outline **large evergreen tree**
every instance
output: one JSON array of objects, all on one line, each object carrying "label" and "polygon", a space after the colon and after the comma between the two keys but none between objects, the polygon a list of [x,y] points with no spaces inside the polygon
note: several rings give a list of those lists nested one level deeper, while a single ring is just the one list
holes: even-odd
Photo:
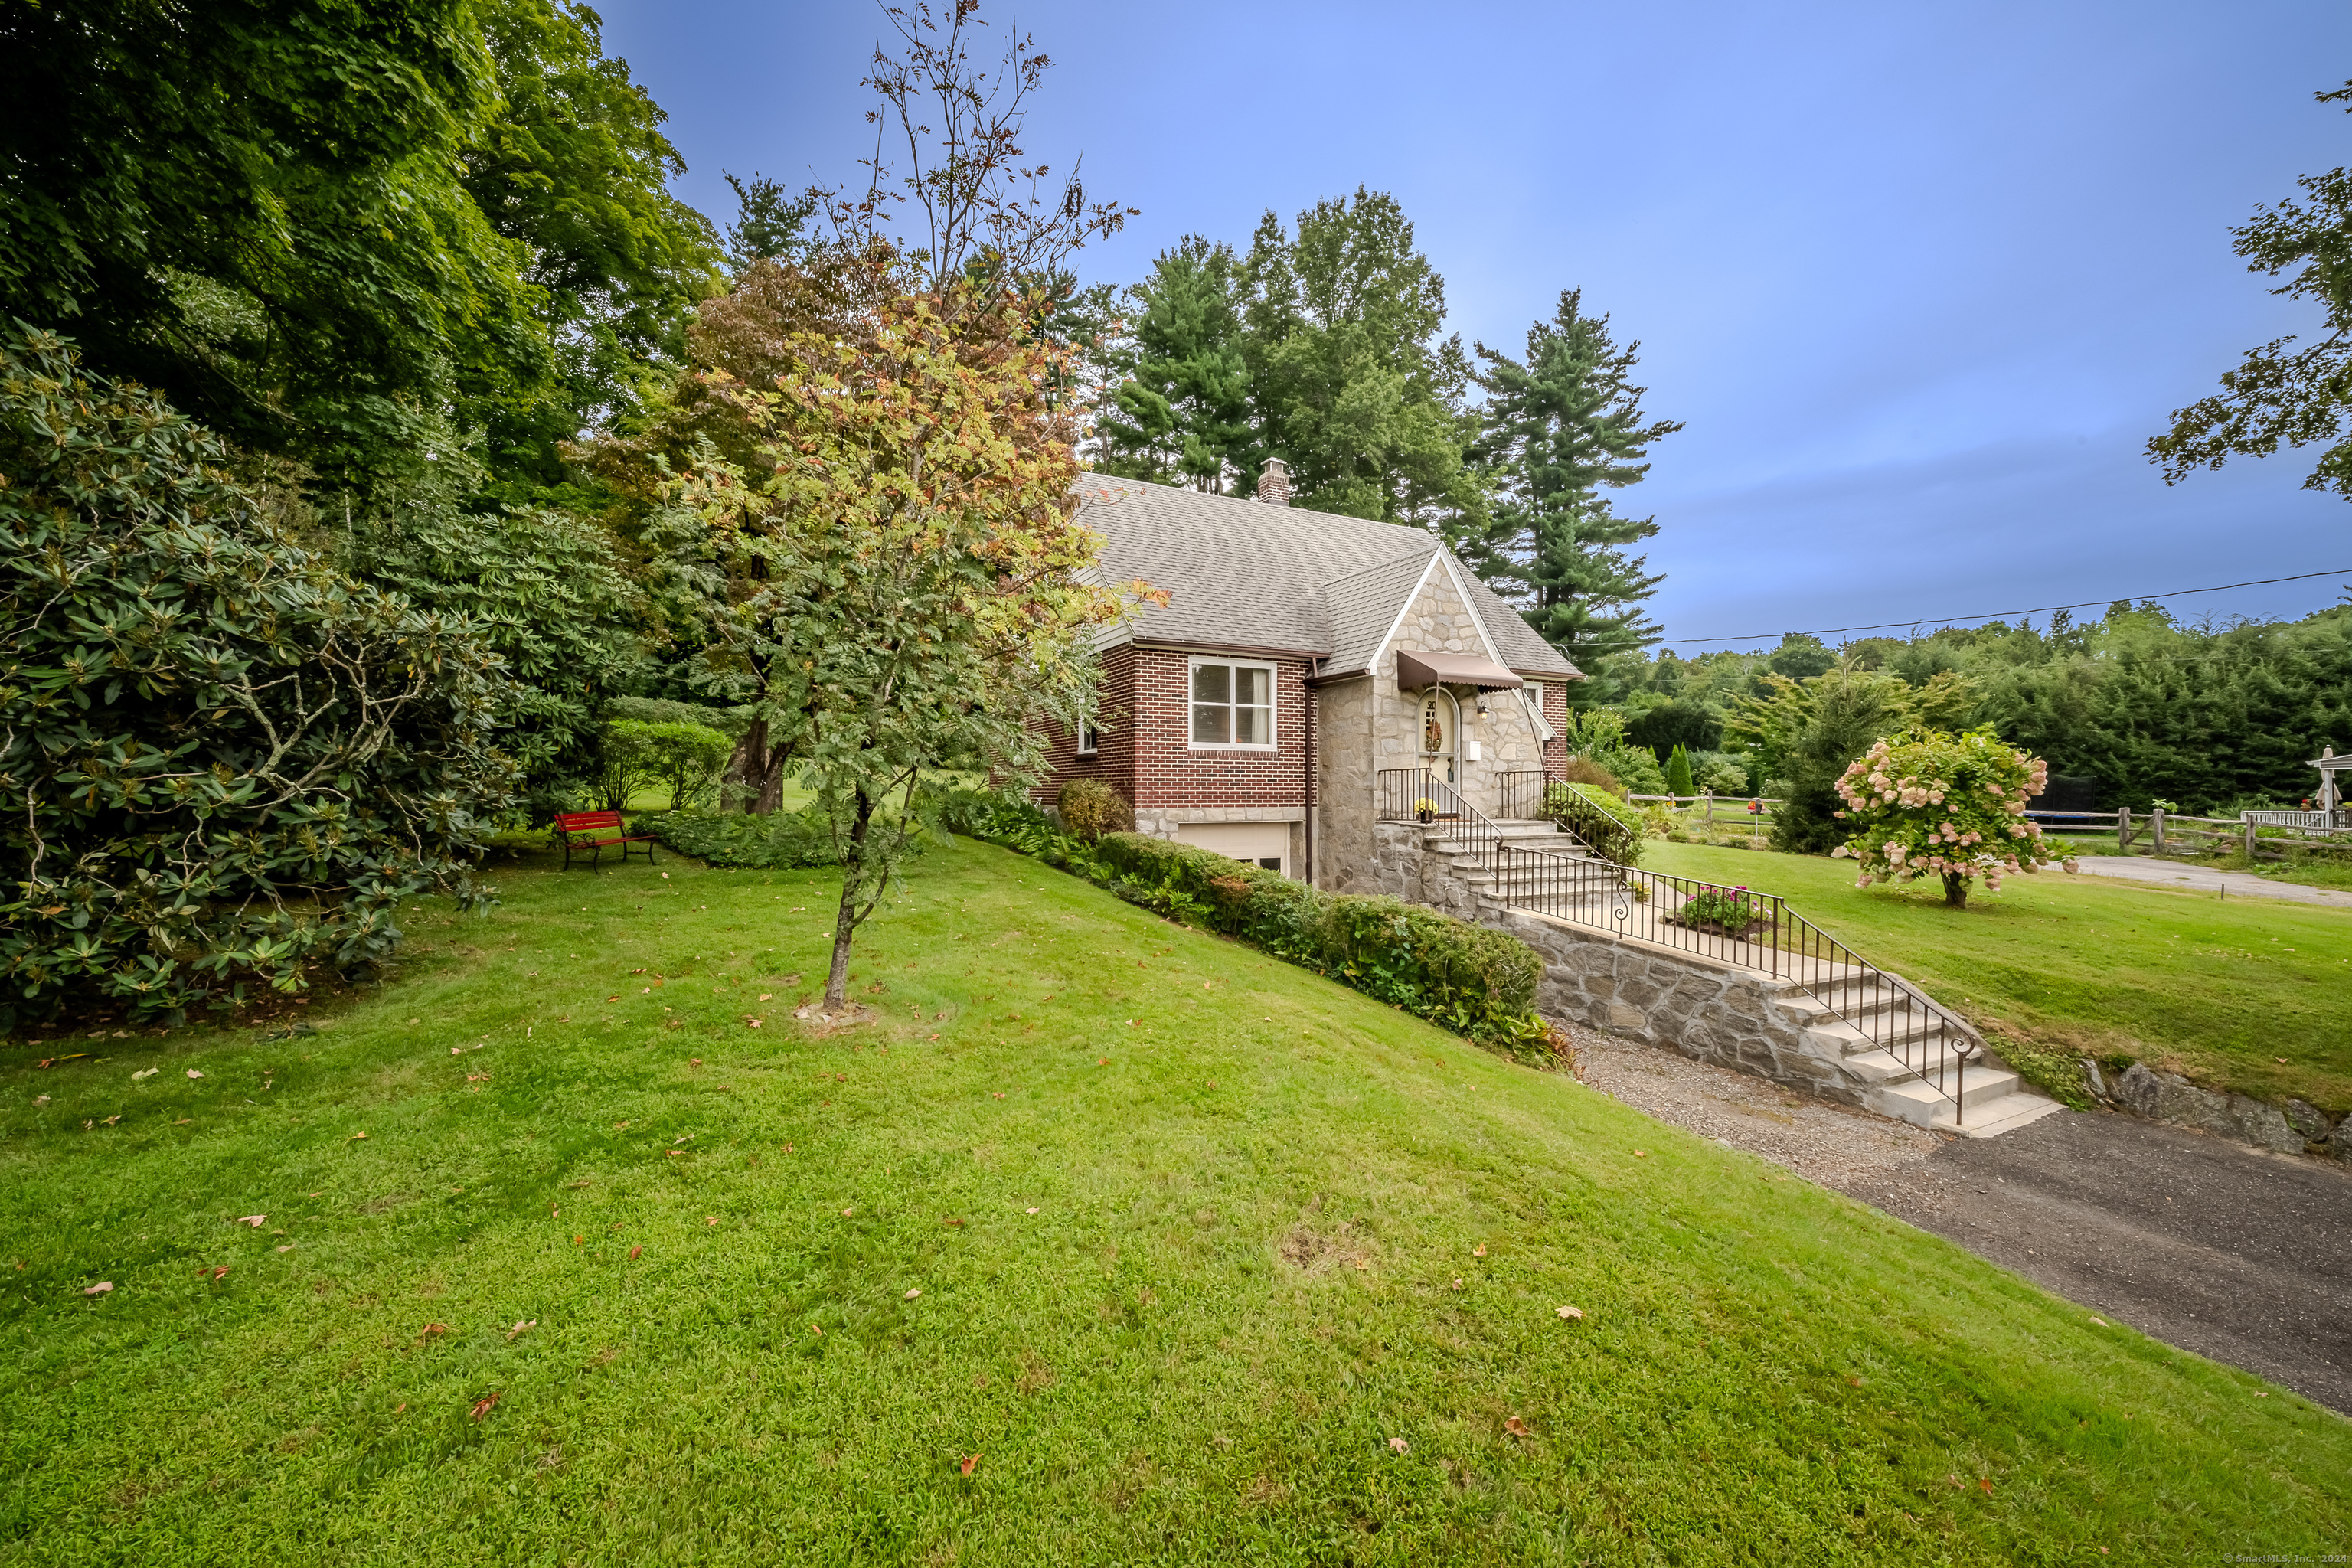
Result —
[{"label": "large evergreen tree", "polygon": [[1393,521],[1445,522],[1480,510],[1477,488],[1462,465],[1468,365],[1459,337],[1440,337],[1445,311],[1443,279],[1414,245],[1412,226],[1392,196],[1359,188],[1352,200],[1327,199],[1299,216],[1295,241],[1270,211],[1263,217],[1242,267],[1244,353],[1250,368],[1257,440],[1243,455],[1252,474],[1267,456],[1286,460],[1299,502],[1322,510]]},{"label": "large evergreen tree", "polygon": [[1250,369],[1242,351],[1238,259],[1231,247],[1192,235],[1155,258],[1151,277],[1126,291],[1137,315],[1131,331],[1103,356],[1112,374],[1108,402],[1097,417],[1095,432],[1103,470],[1220,493],[1234,479],[1245,489],[1254,479],[1246,460],[1255,443],[1250,404]]},{"label": "large evergreen tree", "polygon": [[1649,444],[1681,428],[1677,422],[1646,419],[1639,404],[1646,389],[1631,382],[1640,344],[1615,345],[1607,317],[1584,312],[1579,289],[1564,290],[1554,317],[1529,329],[1524,361],[1478,344],[1479,383],[1488,393],[1484,431],[1472,455],[1494,475],[1495,495],[1489,520],[1467,519],[1448,531],[1465,558],[1518,608],[1538,632],[1589,672],[1637,649],[1657,633],[1642,608],[1663,578],[1626,548],[1656,533],[1655,519],[1619,517],[1603,490],[1624,489],[1645,477]]}]

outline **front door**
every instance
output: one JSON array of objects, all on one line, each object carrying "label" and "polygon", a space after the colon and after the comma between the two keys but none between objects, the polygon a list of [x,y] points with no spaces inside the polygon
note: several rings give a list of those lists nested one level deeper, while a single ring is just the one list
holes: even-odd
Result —
[{"label": "front door", "polygon": [[1458,789],[1456,758],[1459,713],[1455,699],[1442,688],[1433,688],[1424,695],[1420,721],[1420,739],[1423,765],[1443,783]]}]

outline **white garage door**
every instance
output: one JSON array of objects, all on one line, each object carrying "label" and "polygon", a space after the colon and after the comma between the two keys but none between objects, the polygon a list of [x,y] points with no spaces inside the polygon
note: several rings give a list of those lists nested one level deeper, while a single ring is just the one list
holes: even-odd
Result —
[{"label": "white garage door", "polygon": [[1178,840],[1239,860],[1287,875],[1287,857],[1291,828],[1285,823],[1234,824],[1198,823],[1178,825]]}]

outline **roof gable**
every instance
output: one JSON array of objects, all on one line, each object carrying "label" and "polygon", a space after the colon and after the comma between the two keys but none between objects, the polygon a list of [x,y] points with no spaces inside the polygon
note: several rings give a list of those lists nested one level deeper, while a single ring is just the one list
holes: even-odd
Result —
[{"label": "roof gable", "polygon": [[1168,605],[1146,605],[1106,642],[1130,640],[1289,653],[1329,659],[1329,674],[1368,669],[1394,633],[1394,625],[1436,557],[1442,557],[1499,662],[1521,675],[1580,679],[1579,672],[1424,530],[1089,473],[1079,476],[1080,521],[1105,537],[1101,578],[1115,583],[1141,578],[1171,595]]}]

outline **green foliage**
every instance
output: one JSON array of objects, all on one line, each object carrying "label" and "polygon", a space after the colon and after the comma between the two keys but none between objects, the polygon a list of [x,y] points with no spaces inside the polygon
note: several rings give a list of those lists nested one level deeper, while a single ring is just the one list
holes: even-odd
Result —
[{"label": "green foliage", "polygon": [[1671,917],[1687,928],[1717,930],[1727,935],[1742,935],[1760,916],[1756,898],[1745,887],[1726,888],[1702,885],[1699,889],[1687,895]]},{"label": "green foliage", "polygon": [[1463,463],[1468,363],[1458,337],[1441,337],[1445,311],[1444,279],[1414,245],[1412,226],[1392,197],[1360,188],[1352,199],[1325,199],[1298,216],[1295,241],[1270,210],[1264,215],[1241,266],[1242,353],[1249,367],[1257,439],[1234,454],[1247,482],[1266,457],[1281,457],[1289,466],[1298,503],[1328,511],[1392,521],[1431,521],[1482,512],[1484,501]]},{"label": "green foliage", "polygon": [[716,867],[764,869],[838,866],[840,858],[831,821],[814,806],[795,813],[778,812],[764,816],[682,810],[665,813],[652,819],[652,830],[667,847]]},{"label": "green foliage", "polygon": [[[2274,278],[2292,269],[2294,275],[2272,292],[2325,305],[2326,334],[2298,351],[2287,352],[2294,338],[2285,335],[2248,352],[2238,368],[2221,375],[2222,391],[2174,412],[2170,429],[2147,443],[2151,460],[2160,465],[2168,486],[2201,468],[2219,469],[2231,456],[2269,457],[2284,445],[2328,444],[2304,486],[2352,498],[2352,441],[2344,438],[2352,390],[2352,173],[2341,167],[2298,180],[2306,199],[2278,203],[2234,231],[2234,249],[2255,269]],[[2315,96],[2319,102],[2352,102],[2352,82]]]},{"label": "green foliage", "polygon": [[82,374],[58,338],[18,331],[0,341],[0,786],[10,803],[0,828],[0,972],[8,988],[0,1016],[44,1011],[73,996],[105,998],[145,1017],[239,994],[246,976],[297,991],[312,960],[364,971],[394,950],[401,900],[429,888],[484,898],[468,875],[488,816],[507,804],[514,770],[490,742],[512,693],[497,658],[465,622],[339,576],[283,536],[218,468],[225,448],[152,395]]},{"label": "green foliage", "polygon": [[1823,854],[1842,837],[1838,783],[1850,763],[1880,738],[1909,726],[1949,728],[1973,700],[1967,682],[1941,673],[1916,690],[1896,675],[1861,668],[1849,660],[1821,675],[1801,679],[1772,671],[1759,676],[1766,695],[1736,698],[1728,731],[1749,743],[1760,772],[1785,784],[1771,826],[1771,846],[1785,853]]},{"label": "green foliage", "polygon": [[1646,476],[1649,445],[1683,426],[1673,421],[1645,419],[1639,405],[1645,389],[1632,384],[1639,343],[1615,344],[1606,317],[1583,312],[1580,289],[1563,290],[1554,318],[1530,327],[1523,363],[1479,343],[1480,384],[1489,393],[1472,458],[1494,477],[1493,521],[1482,529],[1454,530],[1466,562],[1517,607],[1538,634],[1588,670],[1637,648],[1658,631],[1641,608],[1664,579],[1626,549],[1657,533],[1654,519],[1619,518],[1602,491],[1630,487]]},{"label": "green foliage", "polygon": [[513,490],[561,486],[565,478],[558,447],[585,427],[625,423],[643,410],[646,382],[658,367],[679,363],[695,305],[719,289],[719,244],[709,220],[670,194],[668,183],[687,167],[660,128],[667,116],[631,78],[625,62],[604,56],[597,13],[572,0],[492,0],[474,13],[496,65],[499,108],[496,118],[475,133],[464,159],[464,185],[497,232],[520,247],[533,316],[553,354],[554,379],[542,387],[479,386],[465,399],[462,417],[483,427],[490,462]]},{"label": "green foliage", "polygon": [[630,696],[611,698],[604,705],[604,717],[610,720],[624,720],[650,724],[691,724],[719,731],[732,740],[740,738],[750,723],[749,714],[741,709],[714,707],[685,701]]},{"label": "green foliage", "polygon": [[1686,797],[1696,793],[1690,757],[1683,745],[1677,744],[1674,748],[1667,761],[1664,773],[1666,795]]},{"label": "green foliage", "polygon": [[678,812],[707,803],[717,795],[720,774],[734,746],[722,732],[693,723],[649,723],[621,719],[606,725],[603,737],[604,770],[600,777],[600,791],[607,809],[625,809],[631,795],[640,787],[665,785],[671,791],[670,811]]},{"label": "green foliage", "polygon": [[1665,793],[1664,774],[1651,751],[1628,738],[1625,715],[1616,710],[1594,707],[1570,709],[1561,738],[1569,759],[1583,759],[1604,770],[1633,794],[1659,795]]},{"label": "green foliage", "polygon": [[1083,778],[1067,781],[1059,791],[1055,803],[1063,830],[1091,843],[1108,833],[1133,833],[1135,826],[1132,806],[1121,795],[1101,781]]},{"label": "green foliage", "polygon": [[1504,933],[1391,899],[1328,895],[1280,875],[1199,847],[1130,833],[1108,833],[1091,847],[1063,834],[1031,803],[994,792],[942,791],[938,810],[943,826],[1019,850],[1101,882],[1124,898],[1169,916],[1210,927],[1284,959],[1324,971],[1370,995],[1432,1020],[1494,1048],[1532,1059],[1549,1058],[1549,1030],[1531,1011],[1542,962],[1530,947]]},{"label": "green foliage", "polygon": [[822,201],[821,194],[814,190],[794,194],[755,171],[748,182],[728,173],[724,176],[739,201],[739,218],[725,233],[727,259],[738,281],[761,260],[782,263],[796,262],[806,256],[815,241],[809,226]]},{"label": "green foliage", "polygon": [[1140,308],[1130,337],[1121,340],[1100,356],[1110,379],[1109,402],[1097,416],[1095,433],[1102,447],[1102,470],[1166,483],[1188,483],[1213,492],[1223,491],[1230,474],[1246,489],[1254,479],[1249,458],[1256,442],[1252,419],[1250,368],[1242,350],[1238,262],[1230,247],[1191,235],[1155,258],[1151,277],[1126,291],[1132,304]]},{"label": "green foliage", "polygon": [[660,113],[601,50],[593,12],[548,0],[387,0],[363,6],[310,0],[268,6],[63,0],[0,12],[11,111],[0,122],[0,314],[72,327],[98,372],[147,383],[241,447],[299,458],[326,488],[367,491],[442,419],[482,434],[494,472],[534,486],[558,482],[553,443],[631,405],[642,362],[675,339],[716,255],[707,226],[666,193],[677,155],[657,132]]},{"label": "green foliage", "polygon": [[1548,790],[1547,813],[1604,859],[1627,867],[1638,865],[1647,826],[1643,815],[1605,789],[1591,784],[1554,782]]},{"label": "green foliage", "polygon": [[2038,826],[2022,815],[2043,786],[2047,766],[2004,742],[1988,728],[1959,733],[1912,729],[1877,742],[1843,771],[1834,787],[1844,806],[1835,813],[1852,835],[1832,853],[1859,861],[1862,884],[1939,876],[1953,907],[1964,905],[1970,882],[1979,874],[1997,891],[2002,874],[2033,870],[2056,861]]},{"label": "green foliage", "polygon": [[424,473],[392,489],[383,508],[361,513],[343,540],[342,563],[355,574],[426,610],[467,621],[478,638],[502,658],[511,678],[500,742],[521,769],[532,809],[541,814],[598,769],[599,710],[610,692],[635,678],[644,664],[639,633],[647,626],[645,595],[622,570],[619,545],[602,527],[573,514],[548,508],[473,510],[467,500],[483,475],[464,453],[444,447]]}]

